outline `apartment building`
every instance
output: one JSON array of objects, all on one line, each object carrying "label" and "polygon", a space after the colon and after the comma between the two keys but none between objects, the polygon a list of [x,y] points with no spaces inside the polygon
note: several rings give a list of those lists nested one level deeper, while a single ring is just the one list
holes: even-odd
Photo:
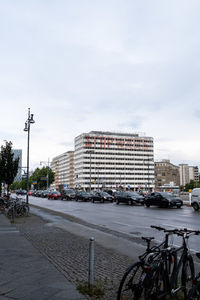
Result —
[{"label": "apartment building", "polygon": [[54,188],[59,189],[60,186],[68,187],[69,188],[73,188],[74,184],[74,151],[69,151],[67,152],[66,152],[53,158],[51,164],[51,168],[53,172],[55,172]]},{"label": "apartment building", "polygon": [[180,185],[183,186],[188,183],[192,180],[196,182],[200,181],[199,180],[199,171],[198,166],[190,166],[187,164],[179,164],[180,180]]},{"label": "apartment building", "polygon": [[179,167],[170,163],[170,160],[164,159],[163,160],[156,162],[155,163],[155,187],[158,188],[162,186],[180,186],[180,178]]},{"label": "apartment building", "polygon": [[75,187],[88,189],[105,188],[116,188],[123,187],[125,190],[130,188],[135,190],[140,189],[152,190],[154,187],[154,146],[152,137],[140,136],[137,134],[132,134],[98,131],[92,131],[90,132],[81,134],[75,138],[74,167],[75,183],[74,181]]}]

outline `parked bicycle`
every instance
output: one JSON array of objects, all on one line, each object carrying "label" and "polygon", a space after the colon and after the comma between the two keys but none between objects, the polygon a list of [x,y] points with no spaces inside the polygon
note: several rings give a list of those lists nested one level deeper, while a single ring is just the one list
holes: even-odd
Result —
[{"label": "parked bicycle", "polygon": [[28,216],[29,211],[29,207],[27,206],[25,201],[22,200],[24,199],[18,198],[14,198],[16,199],[11,199],[8,204],[6,208],[5,207],[6,215],[10,218],[11,218],[23,216]]},{"label": "parked bicycle", "polygon": [[[178,229],[168,230],[164,228],[156,226],[150,226],[158,230],[161,230],[165,232],[165,237],[164,242],[157,246],[150,247],[150,243],[153,238],[146,238],[142,237],[147,243],[147,248],[144,254],[139,257],[139,261],[128,267],[120,283],[118,291],[117,300],[140,299],[163,299],[167,296],[172,296],[176,294],[181,290],[184,295],[184,299],[187,299],[188,292],[195,277],[194,263],[187,244],[190,236],[194,234],[196,235],[200,234],[200,231],[196,230],[182,229]],[[168,245],[168,241],[169,235],[173,235],[175,234],[182,237],[182,246],[177,248]]]},{"label": "parked bicycle", "polygon": [[[200,300],[200,271],[195,277],[193,281],[193,284],[188,294],[187,300]],[[196,255],[200,260],[200,253],[196,253]]]},{"label": "parked bicycle", "polygon": [[[118,291],[117,300],[140,299],[154,299],[154,297],[157,292],[157,287],[155,286],[153,278],[155,277],[156,273],[155,274],[156,265],[153,265],[153,262],[157,260],[160,256],[162,249],[169,249],[169,236],[173,234],[170,231],[169,233],[165,233],[165,237],[163,242],[156,246],[151,246],[151,242],[155,237],[142,237],[143,240],[146,241],[147,245],[145,252],[139,257],[139,261],[129,266],[125,272],[120,283]],[[175,259],[173,259],[173,254],[171,254],[167,266],[169,273],[174,269],[173,263],[174,264]],[[166,229],[158,226],[150,226],[153,228],[164,231]]]}]

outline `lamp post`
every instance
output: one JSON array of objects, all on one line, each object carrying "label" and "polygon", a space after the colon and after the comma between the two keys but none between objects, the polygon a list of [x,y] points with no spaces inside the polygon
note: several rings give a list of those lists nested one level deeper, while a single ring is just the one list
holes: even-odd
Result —
[{"label": "lamp post", "polygon": [[26,200],[26,204],[28,207],[29,203],[28,193],[29,191],[29,150],[30,134],[30,124],[34,124],[36,122],[33,119],[33,114],[30,114],[30,108],[28,108],[28,118],[25,123],[25,126],[24,131],[28,132],[27,147],[27,184],[26,191],[27,189]]},{"label": "lamp post", "polygon": [[91,154],[95,153],[95,151],[93,150],[87,150],[86,153],[89,154],[90,154],[90,193],[91,191]]},{"label": "lamp post", "polygon": [[40,161],[40,165],[44,164],[47,165],[47,191],[49,188],[49,168],[50,162],[48,157],[48,161]]}]

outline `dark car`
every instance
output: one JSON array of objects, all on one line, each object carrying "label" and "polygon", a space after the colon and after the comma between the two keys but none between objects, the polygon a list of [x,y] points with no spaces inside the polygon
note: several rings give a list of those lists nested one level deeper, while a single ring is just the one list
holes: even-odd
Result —
[{"label": "dark car", "polygon": [[76,198],[76,194],[74,190],[72,189],[65,189],[61,191],[61,199],[64,200],[75,200]]},{"label": "dark car", "polygon": [[142,204],[143,206],[144,202],[144,197],[140,195],[139,196],[136,192],[126,191],[128,192],[121,191],[123,192],[116,192],[115,194],[115,198],[116,204],[122,203],[126,203],[130,205],[137,204],[135,203],[139,204]]},{"label": "dark car", "polygon": [[114,197],[109,194],[105,192],[97,191],[95,191],[92,195],[92,202],[94,203],[95,201],[99,201],[103,203],[103,202],[108,201],[113,202],[114,198]]},{"label": "dark car", "polygon": [[48,194],[48,199],[52,199],[56,200],[61,198],[61,193],[57,191],[53,191]]},{"label": "dark car", "polygon": [[50,192],[46,190],[42,190],[44,191],[41,191],[40,197],[45,198],[47,198],[49,193]]},{"label": "dark car", "polygon": [[171,207],[175,207],[179,208],[183,205],[183,201],[178,197],[177,197],[170,193],[164,192],[153,192],[153,193],[146,195],[145,200],[145,204],[148,208],[149,207],[152,205],[153,205],[161,207],[166,207],[164,208]]},{"label": "dark car", "polygon": [[19,195],[26,195],[27,194],[26,190],[25,190],[19,189],[21,190],[16,190],[16,194]]},{"label": "dark car", "polygon": [[91,201],[92,199],[92,197],[90,193],[81,191],[79,192],[77,192],[76,195],[76,201],[80,200],[83,201]]}]

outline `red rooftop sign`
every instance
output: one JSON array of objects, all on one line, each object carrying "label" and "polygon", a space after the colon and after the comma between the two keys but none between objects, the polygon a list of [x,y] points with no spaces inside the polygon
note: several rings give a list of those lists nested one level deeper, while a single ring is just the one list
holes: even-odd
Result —
[{"label": "red rooftop sign", "polygon": [[137,138],[129,139],[116,138],[101,136],[84,136],[84,139],[85,147],[90,148],[98,148],[109,149],[114,147],[116,149],[125,149],[136,150],[134,149],[146,150],[149,148],[146,140],[143,138],[135,137]]}]

